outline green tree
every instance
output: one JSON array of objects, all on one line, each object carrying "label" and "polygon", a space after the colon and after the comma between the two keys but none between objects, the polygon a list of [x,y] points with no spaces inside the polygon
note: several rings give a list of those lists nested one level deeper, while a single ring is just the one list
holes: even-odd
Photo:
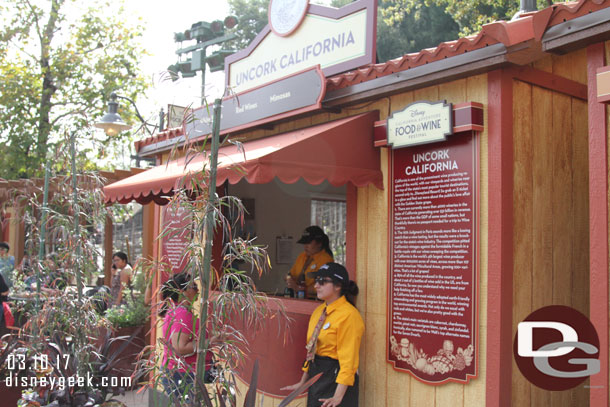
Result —
[{"label": "green tree", "polygon": [[[452,40],[481,31],[482,25],[498,20],[510,20],[519,10],[520,2],[516,0],[380,0],[378,8],[377,53],[379,62],[384,62],[411,52],[416,52],[426,48],[437,46],[441,42]],[[240,40],[236,47],[243,48],[248,45],[267,23],[268,0],[228,0],[231,10],[240,20]],[[353,0],[332,0],[331,5],[338,8],[350,3]],[[552,5],[553,0],[536,0],[539,9]]]},{"label": "green tree", "polygon": [[426,48],[434,47],[444,41],[456,40],[459,33],[459,27],[455,20],[441,7],[437,5],[426,6],[421,2],[407,13],[404,9],[400,14],[397,10],[388,18],[382,17],[388,15],[395,2],[391,1],[385,1],[380,4],[377,33],[377,54],[380,62],[384,62],[401,56],[407,53],[416,52]]},{"label": "green tree", "polygon": [[[384,21],[389,24],[393,24],[404,19],[405,16],[424,7],[430,7],[434,6],[443,8],[459,25],[461,35],[468,35],[478,32],[484,24],[499,20],[509,21],[519,10],[520,6],[520,2],[515,0],[396,0],[383,9],[381,15]],[[553,5],[553,0],[537,0],[538,10]]]},{"label": "green tree", "polygon": [[268,20],[267,14],[268,10],[269,0],[228,0],[231,13],[237,17],[239,22],[235,29],[238,38],[230,45],[238,49],[244,49],[267,24]]},{"label": "green tree", "polygon": [[[86,3],[73,0],[4,0],[0,5],[0,115],[0,178],[10,178],[40,176],[49,149],[61,139],[60,134],[68,128],[81,128],[104,113],[108,96],[114,90],[120,89],[121,93],[134,99],[148,87],[137,64],[144,52],[138,41],[143,29],[141,24],[128,25],[121,1],[95,0]],[[106,144],[120,145],[125,140],[100,140]]]},{"label": "green tree", "polygon": [[[386,0],[379,2],[377,40],[377,53],[379,61],[384,61],[401,56],[406,53],[437,45],[443,41],[451,40],[457,37],[459,30],[457,23],[445,12],[443,7],[435,5],[428,7],[424,6],[423,1],[407,13],[401,13],[394,7],[395,1]],[[264,27],[267,23],[268,0],[228,0],[232,13],[238,17],[239,23],[236,30],[240,40],[235,46],[240,49],[245,48]],[[352,0],[332,0],[331,6],[338,8],[350,3]]]}]

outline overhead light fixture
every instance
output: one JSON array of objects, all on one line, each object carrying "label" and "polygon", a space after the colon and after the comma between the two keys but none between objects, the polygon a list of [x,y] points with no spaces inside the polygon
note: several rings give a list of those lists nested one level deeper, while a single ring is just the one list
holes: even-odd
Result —
[{"label": "overhead light fixture", "polygon": [[108,103],[108,110],[106,114],[102,117],[100,121],[93,123],[95,127],[103,129],[108,136],[112,137],[123,131],[128,130],[132,127],[125,123],[117,113],[118,109],[117,94],[113,92],[110,96],[110,99]]}]

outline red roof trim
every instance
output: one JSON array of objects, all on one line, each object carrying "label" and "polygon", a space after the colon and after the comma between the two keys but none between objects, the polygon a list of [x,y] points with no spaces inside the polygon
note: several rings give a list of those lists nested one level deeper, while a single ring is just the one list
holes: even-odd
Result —
[{"label": "red roof trim", "polygon": [[529,13],[514,21],[499,21],[484,25],[481,31],[477,35],[439,44],[436,48],[426,49],[414,54],[408,54],[385,63],[366,66],[354,71],[328,78],[327,92],[333,91],[367,81],[372,79],[426,64],[482,48],[497,43],[501,43],[508,47],[534,39],[540,41],[544,33],[549,27],[610,7],[610,1],[602,0],[581,0],[577,2],[557,4],[537,12]]},{"label": "red roof trim", "polygon": [[[380,64],[372,64],[364,66],[359,69],[327,78],[327,92],[333,91],[395,73],[483,48],[490,45],[501,43],[508,47],[531,40],[540,41],[548,28],[573,19],[610,7],[610,0],[582,0],[575,2],[557,4],[539,11],[525,14],[520,18],[514,21],[498,21],[483,26],[482,30],[478,34],[453,41],[443,42],[436,47],[409,54]],[[136,152],[144,146],[171,139],[183,135],[182,129],[178,128],[161,132],[157,136],[144,139],[135,143]]]}]

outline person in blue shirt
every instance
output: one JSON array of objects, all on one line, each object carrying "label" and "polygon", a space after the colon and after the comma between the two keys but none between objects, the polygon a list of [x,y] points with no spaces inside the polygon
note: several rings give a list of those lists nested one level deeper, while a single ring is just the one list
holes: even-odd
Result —
[{"label": "person in blue shirt", "polygon": [[10,246],[5,242],[0,242],[0,273],[3,277],[4,281],[9,288],[12,287],[12,273],[14,269],[15,265],[15,260],[14,256],[9,255]]}]

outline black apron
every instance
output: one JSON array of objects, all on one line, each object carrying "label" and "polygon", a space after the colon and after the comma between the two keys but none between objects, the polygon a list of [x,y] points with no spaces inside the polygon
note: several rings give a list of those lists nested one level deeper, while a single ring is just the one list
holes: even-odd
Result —
[{"label": "black apron", "polygon": [[[328,357],[324,357],[316,355],[314,360],[310,364],[308,374],[310,378],[321,372],[324,374],[308,389],[307,407],[319,407],[323,404],[318,400],[323,399],[332,398],[337,387],[336,378],[340,369],[339,361]],[[349,385],[340,405],[342,407],[358,407],[358,400],[359,378],[356,373],[353,387]]]}]

